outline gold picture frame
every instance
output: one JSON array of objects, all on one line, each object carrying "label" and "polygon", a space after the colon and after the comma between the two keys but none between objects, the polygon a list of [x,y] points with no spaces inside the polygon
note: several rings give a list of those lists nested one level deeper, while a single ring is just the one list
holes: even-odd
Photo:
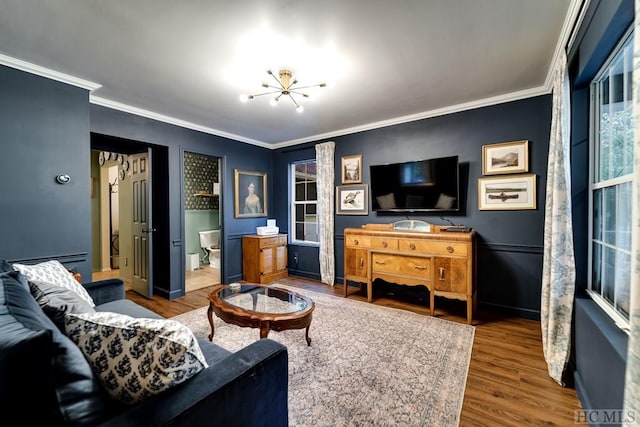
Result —
[{"label": "gold picture frame", "polygon": [[488,175],[508,174],[517,173],[525,173],[529,171],[528,146],[528,140],[521,140],[519,141],[507,142],[487,145],[483,145],[482,160],[482,175]]},{"label": "gold picture frame", "polygon": [[342,184],[357,184],[362,183],[362,155],[353,155],[349,156],[343,156],[341,160],[341,164]]},{"label": "gold picture frame", "polygon": [[234,169],[234,208],[235,218],[262,217],[267,217],[267,173],[263,172]]},{"label": "gold picture frame", "polygon": [[368,205],[369,201],[367,184],[360,184],[356,185],[352,185],[336,186],[336,215],[368,215]]},{"label": "gold picture frame", "polygon": [[533,210],[537,208],[536,201],[537,196],[536,191],[536,174],[522,174],[517,175],[494,177],[484,177],[478,178],[478,206],[479,210]]}]

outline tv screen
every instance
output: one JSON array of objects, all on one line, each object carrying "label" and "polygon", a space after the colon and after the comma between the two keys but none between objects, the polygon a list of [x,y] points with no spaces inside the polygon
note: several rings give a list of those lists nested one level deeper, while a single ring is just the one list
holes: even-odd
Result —
[{"label": "tv screen", "polygon": [[425,212],[456,211],[460,210],[459,193],[459,179],[458,156],[445,157],[422,160],[380,165],[370,165],[370,170],[372,205],[372,210],[380,212]]}]

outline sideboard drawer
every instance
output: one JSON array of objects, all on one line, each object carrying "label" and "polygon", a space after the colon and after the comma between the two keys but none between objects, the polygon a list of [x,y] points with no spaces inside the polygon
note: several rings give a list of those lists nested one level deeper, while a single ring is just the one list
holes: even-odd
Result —
[{"label": "sideboard drawer", "polygon": [[287,237],[285,236],[277,236],[273,237],[267,238],[262,238],[259,240],[259,244],[260,248],[261,248],[286,245],[287,243]]},{"label": "sideboard drawer", "polygon": [[401,251],[420,253],[429,253],[437,255],[467,256],[468,252],[466,243],[423,241],[401,240],[399,246]]},{"label": "sideboard drawer", "polygon": [[398,251],[398,239],[390,238],[372,237],[370,241],[370,247],[373,249],[380,249],[391,250]]},{"label": "sideboard drawer", "polygon": [[350,247],[354,247],[369,248],[371,243],[371,239],[369,236],[353,235],[345,235],[345,242],[346,246]]},{"label": "sideboard drawer", "polygon": [[390,255],[378,253],[372,253],[372,270],[375,272],[402,275],[425,279],[430,281],[432,276],[432,258],[428,257],[416,257],[396,255]]}]

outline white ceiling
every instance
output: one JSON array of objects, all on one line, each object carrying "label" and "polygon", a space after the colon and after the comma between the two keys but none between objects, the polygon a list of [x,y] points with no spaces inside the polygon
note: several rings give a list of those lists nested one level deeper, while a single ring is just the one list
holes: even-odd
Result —
[{"label": "white ceiling", "polygon": [[[91,88],[92,102],[258,145],[275,148],[515,99],[551,92],[551,70],[562,45],[566,43],[580,1],[574,0],[197,0],[0,0],[0,63]],[[314,98],[301,101],[306,110],[299,115],[290,101],[284,98],[277,107],[270,107],[268,96],[241,103],[238,95],[261,89],[261,83],[268,80],[267,69],[290,68],[304,86],[326,80],[329,86],[311,91]]]}]

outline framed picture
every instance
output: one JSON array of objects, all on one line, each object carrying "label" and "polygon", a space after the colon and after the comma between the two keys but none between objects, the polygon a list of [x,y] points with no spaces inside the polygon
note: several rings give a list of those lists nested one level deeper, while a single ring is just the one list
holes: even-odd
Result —
[{"label": "framed picture", "polygon": [[509,142],[487,145],[483,145],[482,162],[483,160],[482,175],[488,175],[522,173],[529,171],[528,160],[528,140]]},{"label": "framed picture", "polygon": [[267,217],[267,174],[263,172],[250,171],[234,169],[234,185],[235,189],[234,196],[234,206],[235,218],[254,217]]},{"label": "framed picture", "polygon": [[527,210],[536,209],[536,174],[523,174],[501,177],[486,177],[478,179],[478,205],[479,210]]},{"label": "framed picture", "polygon": [[350,185],[338,186],[336,189],[336,214],[341,215],[368,215],[368,184],[361,184],[359,185]]},{"label": "framed picture", "polygon": [[354,155],[352,156],[346,156],[342,157],[341,169],[342,171],[342,184],[356,184],[362,182],[362,155]]}]

